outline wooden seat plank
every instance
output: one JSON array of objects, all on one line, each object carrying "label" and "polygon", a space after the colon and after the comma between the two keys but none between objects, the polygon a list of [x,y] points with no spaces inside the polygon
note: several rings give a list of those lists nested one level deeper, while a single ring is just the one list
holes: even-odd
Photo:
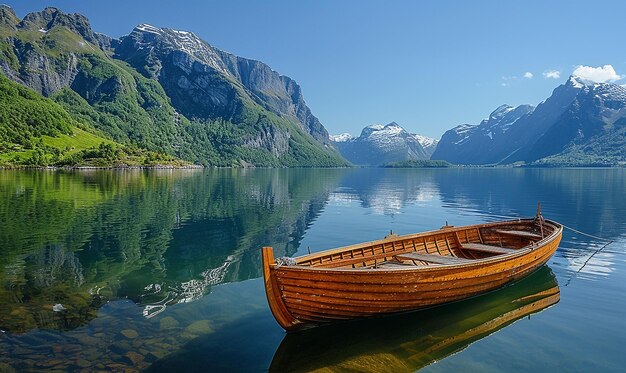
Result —
[{"label": "wooden seat plank", "polygon": [[505,254],[517,252],[517,250],[509,248],[505,248],[501,247],[482,244],[474,243],[462,243],[462,249],[469,250],[477,251],[496,254]]},{"label": "wooden seat plank", "polygon": [[411,263],[412,264],[405,264],[397,262],[398,263],[387,262],[376,265],[376,268],[387,268],[391,269],[396,268],[404,268],[415,267],[415,265]]},{"label": "wooden seat plank", "polygon": [[543,238],[539,235],[531,232],[515,230],[497,230],[494,232],[501,234],[503,234],[513,236],[536,239],[540,239]]},{"label": "wooden seat plank", "polygon": [[438,264],[463,264],[473,261],[468,259],[460,258],[449,256],[445,256],[433,254],[423,254],[412,252],[413,253],[398,254],[395,258],[402,260],[415,260],[428,262]]}]

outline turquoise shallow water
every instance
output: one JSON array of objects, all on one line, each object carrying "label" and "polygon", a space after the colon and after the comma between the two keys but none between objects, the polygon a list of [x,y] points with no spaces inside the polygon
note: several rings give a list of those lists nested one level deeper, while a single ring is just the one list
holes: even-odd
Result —
[{"label": "turquoise shallow water", "polygon": [[[626,254],[626,172],[621,169],[453,169],[427,170],[373,169],[317,170],[282,169],[278,170],[193,170],[64,172],[60,171],[1,171],[0,179],[0,370],[96,370],[146,369],[150,370],[277,371],[449,371],[455,369],[478,371],[622,371],[626,361],[623,350],[626,339]],[[297,255],[384,237],[390,230],[402,234],[438,228],[446,222],[462,225],[494,220],[494,215],[532,216],[540,199],[546,217],[591,234],[616,241],[589,259],[605,242],[566,231],[559,249],[547,266],[521,282],[481,297],[426,311],[311,330],[288,337],[274,321],[266,304],[261,275],[259,246],[272,245],[278,255]]]}]

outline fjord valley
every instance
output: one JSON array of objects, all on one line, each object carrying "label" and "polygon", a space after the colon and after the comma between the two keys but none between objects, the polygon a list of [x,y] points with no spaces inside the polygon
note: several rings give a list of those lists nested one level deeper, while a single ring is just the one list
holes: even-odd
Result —
[{"label": "fjord valley", "polygon": [[626,163],[626,87],[610,82],[599,83],[574,75],[554,90],[550,97],[538,105],[500,106],[477,125],[463,124],[445,132],[439,140],[411,132],[395,122],[365,126],[357,138],[347,133],[332,137],[306,104],[301,87],[292,79],[273,70],[266,64],[217,49],[191,32],[140,24],[128,34],[116,39],[94,31],[86,17],[52,8],[30,13],[20,20],[8,5],[0,6],[0,100],[0,166],[135,166],[324,167],[400,165],[434,165],[427,160],[439,160],[460,165],[573,166],[617,166]]},{"label": "fjord valley", "polygon": [[279,74],[261,62],[239,57],[212,47],[192,33],[141,24],[119,40],[93,31],[87,18],[79,14],[67,14],[56,8],[30,13],[20,20],[9,6],[1,6],[0,11],[0,67],[4,75],[2,81],[1,162],[6,165],[42,165],[193,164],[217,166],[344,166],[348,164],[331,145],[328,132],[305,104],[301,89],[295,81]]},{"label": "fjord valley", "polygon": [[626,5],[614,1],[607,11],[596,5],[532,0],[499,4],[445,0],[434,2],[239,1],[203,2],[150,1],[8,0],[12,5],[0,5],[0,372],[418,372],[532,372],[536,371],[621,372],[624,366],[626,287],[626,79],[626,57],[619,27]]}]

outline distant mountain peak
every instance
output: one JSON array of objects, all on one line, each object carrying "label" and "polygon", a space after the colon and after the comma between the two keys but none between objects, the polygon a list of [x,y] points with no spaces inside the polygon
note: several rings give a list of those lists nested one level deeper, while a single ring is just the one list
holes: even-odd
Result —
[{"label": "distant mountain peak", "polygon": [[592,87],[599,83],[597,83],[585,78],[575,75],[571,75],[565,84],[568,85],[572,86],[575,88]]},{"label": "distant mountain peak", "polygon": [[13,9],[10,5],[4,4],[0,4],[0,9],[9,11],[10,12],[14,14],[15,14],[14,10]]},{"label": "distant mountain peak", "polygon": [[342,134],[334,135],[330,135],[330,139],[334,142],[345,142],[354,139],[354,138],[355,137],[348,133],[340,133]]},{"label": "distant mountain peak", "polygon": [[217,70],[227,74],[227,69],[223,63],[219,63],[219,58],[215,56],[218,53],[209,44],[192,32],[159,27],[149,24],[144,23],[136,26],[129,36],[134,36],[139,42],[135,45],[139,49],[149,49],[154,47],[155,37],[159,40],[156,41],[168,50],[179,50],[184,52]]},{"label": "distant mountain peak", "polygon": [[0,4],[0,25],[4,25],[9,27],[10,29],[15,30],[16,25],[20,22],[19,18],[16,15],[13,9],[9,6],[5,4]]},{"label": "distant mountain peak", "polygon": [[503,116],[509,112],[515,109],[516,108],[507,104],[503,104],[494,110],[489,116],[490,120],[502,117]]},{"label": "distant mountain peak", "polygon": [[161,31],[162,30],[158,27],[154,26],[150,24],[143,23],[138,25],[132,30],[134,31],[149,32],[156,33],[160,33]]},{"label": "distant mountain peak", "polygon": [[168,28],[161,28],[147,23],[143,23],[136,26],[133,30],[133,32],[140,32],[158,34],[169,34],[179,38],[188,39],[195,39],[201,43],[208,44],[197,36],[196,34],[190,31],[179,30]]},{"label": "distant mountain peak", "polygon": [[[336,145],[344,157],[353,163],[361,165],[379,165],[386,162],[390,162],[406,160],[415,160],[428,159],[430,154],[422,145],[419,138],[415,135],[411,134],[396,122],[392,122],[385,125],[379,124],[367,125],[361,132],[360,136],[356,138],[352,137],[348,138],[341,135],[334,137]],[[426,142],[432,144],[433,139],[424,138]]]},{"label": "distant mountain peak", "polygon": [[87,41],[95,44],[99,44],[99,39],[92,29],[88,19],[83,15],[78,13],[68,14],[55,7],[47,7],[41,11],[28,13],[19,23],[17,27],[21,29],[46,32],[56,26],[63,26],[81,36]]}]

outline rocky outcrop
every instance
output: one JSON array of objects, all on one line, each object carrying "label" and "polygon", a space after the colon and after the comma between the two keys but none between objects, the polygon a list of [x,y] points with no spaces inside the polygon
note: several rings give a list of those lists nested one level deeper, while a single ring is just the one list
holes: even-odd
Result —
[{"label": "rocky outcrop", "polygon": [[84,39],[92,44],[99,45],[98,38],[92,29],[88,20],[85,16],[77,13],[73,14],[64,13],[58,9],[53,7],[47,7],[42,11],[29,13],[24,18],[17,26],[16,28],[45,33],[57,26],[62,26],[79,35]]},{"label": "rocky outcrop", "polygon": [[12,8],[6,5],[2,4],[0,7],[0,25],[7,28],[14,31],[17,27],[17,25],[20,21]]},{"label": "rocky outcrop", "polygon": [[57,58],[53,58],[41,53],[28,44],[16,39],[14,42],[14,51],[17,65],[12,65],[8,60],[0,60],[0,68],[5,75],[15,82],[22,84],[38,92],[47,97],[61,89],[70,85],[73,81],[78,71],[77,65],[78,59],[76,55],[72,53]]}]

